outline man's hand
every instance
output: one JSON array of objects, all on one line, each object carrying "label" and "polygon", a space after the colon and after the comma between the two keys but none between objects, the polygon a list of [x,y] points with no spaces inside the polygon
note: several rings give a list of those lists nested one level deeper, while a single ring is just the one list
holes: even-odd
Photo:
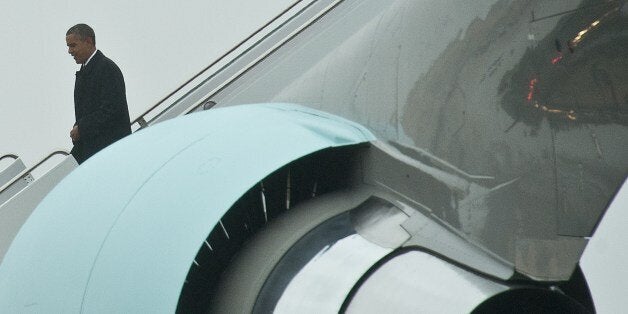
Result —
[{"label": "man's hand", "polygon": [[79,130],[77,125],[76,125],[71,129],[70,134],[70,136],[73,142],[77,142],[80,138]]}]

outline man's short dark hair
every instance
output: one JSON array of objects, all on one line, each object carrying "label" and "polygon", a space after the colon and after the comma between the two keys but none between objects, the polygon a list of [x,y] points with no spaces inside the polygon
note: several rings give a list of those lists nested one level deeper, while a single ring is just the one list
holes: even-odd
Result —
[{"label": "man's short dark hair", "polygon": [[66,36],[70,35],[71,34],[77,35],[82,42],[88,38],[92,38],[93,43],[94,45],[96,44],[95,33],[94,31],[89,25],[85,24],[78,24],[73,26],[66,32]]}]

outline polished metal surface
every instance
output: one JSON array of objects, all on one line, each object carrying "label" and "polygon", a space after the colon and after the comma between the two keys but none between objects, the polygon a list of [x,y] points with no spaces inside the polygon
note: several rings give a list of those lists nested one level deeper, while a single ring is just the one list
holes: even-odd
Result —
[{"label": "polished metal surface", "polygon": [[[373,239],[385,239],[383,244],[391,244],[385,240],[395,238],[403,240],[409,237],[403,230],[398,230],[399,218],[408,217],[387,202],[376,199],[369,199],[353,209],[344,208],[342,203],[331,203],[319,210],[326,212],[340,211],[341,213],[332,218],[325,220],[302,236],[294,243],[287,243],[291,246],[282,256],[266,279],[264,285],[257,296],[257,301],[253,309],[253,313],[295,313],[330,313],[339,311],[354,286],[370,268],[396,248],[378,245]],[[390,236],[390,230],[395,230],[397,226],[397,236]],[[366,237],[355,230],[360,230],[367,233]],[[271,247],[265,248],[272,252],[277,251]],[[303,223],[296,222],[293,217],[292,222],[298,225]],[[249,261],[249,263],[265,263]]]},{"label": "polished metal surface", "polygon": [[[545,280],[566,279],[564,273],[554,271],[547,266],[564,262],[565,253],[570,256],[568,263],[575,264],[586,241],[578,240],[562,246],[565,237],[582,238],[590,236],[609,202],[628,172],[628,17],[625,1],[570,0],[566,1],[525,0],[369,1],[347,0],[211,98],[218,107],[260,101],[286,101],[300,103],[345,117],[369,127],[381,139],[391,141],[408,156],[422,160],[425,152],[441,161],[440,170],[469,181],[469,189],[462,191],[452,190],[447,198],[425,200],[434,214],[517,267],[519,271]],[[473,179],[465,178],[461,173],[479,175]]]},{"label": "polished metal surface", "polygon": [[[292,278],[283,291],[273,310],[274,313],[329,313],[338,312],[356,282],[367,272],[370,267],[392,250],[383,248],[365,239],[358,234],[353,233],[324,245],[318,252],[312,256]],[[268,313],[263,310],[256,313]],[[345,215],[344,219],[348,221]]]},{"label": "polished metal surface", "polygon": [[493,296],[508,289],[507,285],[494,282],[457,267],[425,252],[411,251],[392,258],[374,272],[359,288],[347,307],[346,313],[470,313],[478,305]]},{"label": "polished metal surface", "polygon": [[[271,224],[242,249],[223,276],[223,281],[217,289],[216,303],[213,312],[292,313],[334,313],[338,312],[371,313],[409,310],[429,311],[468,312],[485,300],[512,287],[473,271],[473,265],[457,266],[439,257],[437,244],[425,247],[418,243],[412,243],[411,235],[424,237],[428,241],[440,236],[461,254],[473,255],[478,250],[469,243],[458,245],[447,238],[448,232],[433,231],[432,221],[410,206],[398,207],[401,203],[391,194],[363,186],[312,199],[299,205]],[[422,231],[417,231],[405,225],[418,222]],[[499,264],[498,260],[489,258],[482,260],[489,264]],[[460,294],[466,294],[452,302],[444,302]],[[404,243],[413,245],[412,249],[400,249]],[[250,305],[252,295],[256,301]]]},{"label": "polished metal surface", "polygon": [[[222,275],[209,312],[218,313],[271,313],[275,308],[281,298],[282,308],[287,309],[301,300],[304,307],[297,312],[304,313],[303,309],[316,312],[315,304],[333,312],[337,312],[347,293],[353,286],[352,280],[356,279],[376,261],[382,252],[388,252],[392,249],[382,248],[365,240],[355,233],[351,216],[346,210],[360,207],[371,194],[370,189],[351,189],[324,194],[300,203],[272,221],[254,237],[241,247]],[[314,298],[327,292],[321,289],[331,287],[331,291],[343,293],[333,295],[322,304]],[[340,265],[339,269],[326,267],[322,273],[311,272],[316,269],[325,268],[318,257],[327,261],[329,265],[333,264]],[[369,250],[365,252],[353,252],[356,243]],[[368,258],[349,265],[342,261],[354,261],[357,256]],[[285,292],[296,295],[296,299],[291,300],[284,297]],[[316,294],[302,293],[304,288],[311,288]],[[301,280],[307,277],[315,279],[309,283]],[[336,278],[341,279],[342,285],[334,285]],[[351,253],[355,253],[355,257],[351,258]],[[345,275],[347,267],[351,268]],[[335,246],[341,241],[341,246]]]},{"label": "polished metal surface", "polygon": [[[351,219],[353,227],[360,236],[373,243],[381,247],[394,249],[402,246],[412,236],[401,225],[409,219],[409,215],[391,203],[386,202],[380,199],[374,198],[367,203],[351,211]],[[414,213],[413,209],[408,211]]]}]

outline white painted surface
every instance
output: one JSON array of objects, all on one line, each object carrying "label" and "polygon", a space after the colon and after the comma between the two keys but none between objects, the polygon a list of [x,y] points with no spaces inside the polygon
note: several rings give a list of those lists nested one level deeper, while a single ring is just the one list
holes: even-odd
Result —
[{"label": "white painted surface", "polygon": [[64,159],[40,179],[29,185],[18,194],[14,196],[0,206],[0,264],[6,252],[21,227],[36,207],[54,186],[79,165],[74,158],[70,156]]},{"label": "white painted surface", "polygon": [[628,180],[616,196],[596,230],[581,258],[581,266],[589,285],[596,308],[597,313],[625,313],[628,302],[625,295],[628,291],[628,268],[626,264],[628,260],[628,250],[626,245],[628,218]]}]

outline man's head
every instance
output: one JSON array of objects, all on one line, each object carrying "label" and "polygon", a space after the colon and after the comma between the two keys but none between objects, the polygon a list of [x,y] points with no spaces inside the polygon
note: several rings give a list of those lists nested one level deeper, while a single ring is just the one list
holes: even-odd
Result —
[{"label": "man's head", "polygon": [[66,33],[66,43],[68,47],[68,53],[73,56],[77,64],[84,64],[96,49],[95,33],[91,27],[85,24],[78,24],[71,27]]}]

